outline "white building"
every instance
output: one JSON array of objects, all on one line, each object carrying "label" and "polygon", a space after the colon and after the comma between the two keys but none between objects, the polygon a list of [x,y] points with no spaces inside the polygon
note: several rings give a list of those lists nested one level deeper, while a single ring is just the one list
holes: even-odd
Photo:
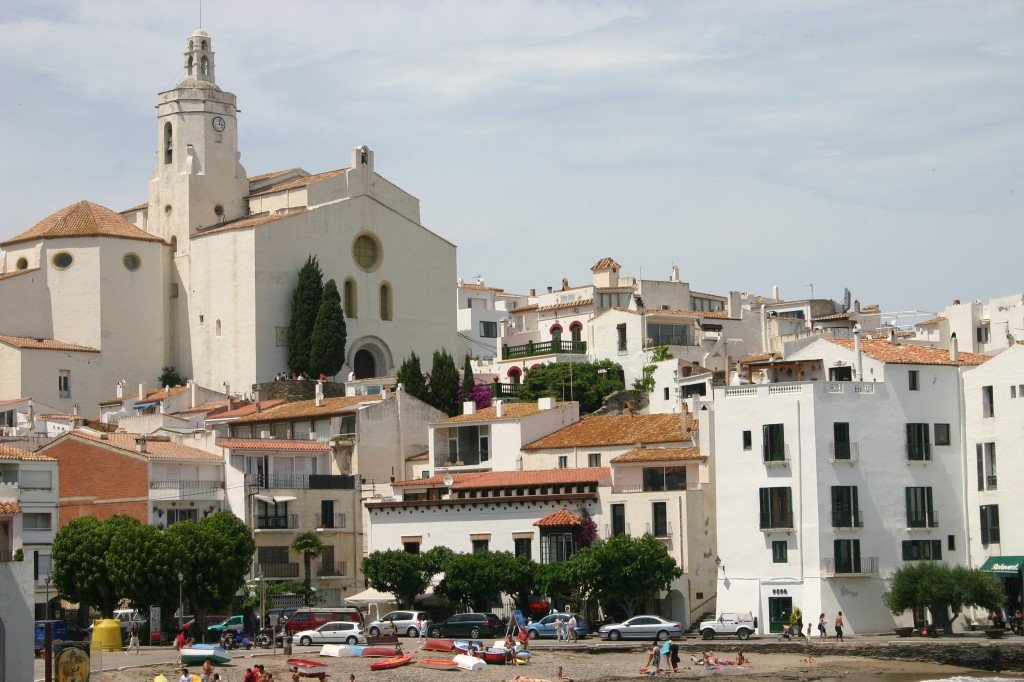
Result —
[{"label": "white building", "polygon": [[459,279],[457,289],[457,327],[459,340],[462,345],[463,354],[484,361],[492,360],[496,353],[496,340],[499,336],[499,328],[507,323],[511,311],[518,307],[528,305],[529,297],[508,292],[503,289],[486,285],[481,277],[474,283],[467,283]]},{"label": "white building", "polygon": [[1021,608],[1023,593],[1021,569],[1024,564],[1024,525],[1019,525],[1021,502],[1024,495],[1024,348],[1019,341],[984,364],[967,371],[964,376],[964,397],[967,470],[967,515],[969,526],[971,564],[992,571],[1003,581],[1007,597],[1006,609],[1009,614]]},{"label": "white building", "polygon": [[[718,609],[758,614],[761,632],[780,631],[793,607],[799,607],[808,620],[824,612],[830,620],[842,609],[849,631],[860,633],[889,631],[897,623],[910,623],[911,613],[895,619],[881,600],[887,588],[884,576],[909,560],[942,560],[952,564],[967,564],[968,529],[963,507],[964,491],[963,415],[960,404],[963,368],[983,363],[986,357],[948,350],[875,340],[859,342],[836,339],[815,341],[786,360],[777,360],[766,372],[767,383],[716,388],[712,405],[714,478],[717,483],[718,521]],[[852,368],[851,380],[829,381],[829,369]]]},{"label": "white building", "polygon": [[915,324],[918,341],[941,347],[947,347],[952,334],[956,334],[961,348],[971,352],[993,356],[1024,338],[1024,294],[1020,293],[994,298],[985,303],[978,301],[962,303],[957,299],[936,317]]},{"label": "white building", "polygon": [[0,630],[0,680],[33,680],[33,660],[32,651],[34,634],[33,621],[33,561],[26,560],[22,532],[22,512],[19,500],[19,486],[13,483],[0,483],[0,622],[3,626]]},{"label": "white building", "polygon": [[344,160],[348,166],[313,175],[297,167],[247,178],[239,159],[236,97],[217,86],[211,37],[200,28],[185,42],[184,77],[174,88],[159,94],[155,124],[155,162],[146,203],[118,214],[86,201],[67,207],[0,246],[0,300],[19,303],[0,307],[0,400],[30,395],[67,411],[77,401],[85,411],[108,396],[108,387],[118,380],[154,382],[163,365],[171,365],[203,386],[245,386],[271,379],[286,366],[286,333],[297,272],[311,254],[317,257],[326,278],[336,280],[347,317],[346,361],[340,375],[361,378],[388,375],[411,350],[426,358],[439,348],[456,349],[456,316],[448,296],[456,279],[454,245],[421,225],[419,201],[375,172],[373,151],[362,145]]}]

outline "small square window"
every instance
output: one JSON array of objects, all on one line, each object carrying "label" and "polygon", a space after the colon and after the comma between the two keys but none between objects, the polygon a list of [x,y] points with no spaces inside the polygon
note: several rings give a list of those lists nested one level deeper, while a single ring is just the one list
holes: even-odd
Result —
[{"label": "small square window", "polygon": [[919,390],[919,370],[908,370],[909,390],[914,391]]},{"label": "small square window", "polygon": [[71,398],[70,375],[70,370],[58,370],[58,392],[60,398]]},{"label": "small square window", "polygon": [[489,551],[489,540],[483,539],[477,540],[472,540],[472,553],[483,553]]},{"label": "small square window", "polygon": [[947,549],[950,551],[954,551],[956,548],[955,539],[954,535],[951,534],[947,536]]},{"label": "small square window", "polygon": [[588,453],[588,467],[601,467],[601,457],[600,453]]},{"label": "small square window", "polygon": [[664,390],[664,400],[669,400],[670,398],[670,388],[668,387],[664,387],[663,392]]},{"label": "small square window", "polygon": [[936,423],[934,426],[934,430],[935,446],[946,446],[950,445],[950,425],[947,423]]},{"label": "small square window", "polygon": [[788,541],[773,541],[772,545],[773,563],[788,563]]},{"label": "small square window", "polygon": [[558,458],[558,469],[566,469],[568,466],[568,455],[559,455]]},{"label": "small square window", "polygon": [[752,450],[752,432],[749,430],[744,430],[742,436],[743,450]]},{"label": "small square window", "polygon": [[1011,384],[1010,389],[1010,398],[1013,399],[1017,397],[1017,387]]}]

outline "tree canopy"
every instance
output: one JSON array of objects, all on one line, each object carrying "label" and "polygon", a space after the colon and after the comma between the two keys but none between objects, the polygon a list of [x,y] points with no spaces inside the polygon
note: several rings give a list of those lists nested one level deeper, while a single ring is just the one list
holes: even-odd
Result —
[{"label": "tree canopy", "polygon": [[311,376],[316,377],[320,375],[334,376],[340,371],[345,362],[345,354],[347,331],[339,293],[335,281],[330,278],[324,286],[311,337],[308,363]]},{"label": "tree canopy", "polygon": [[132,517],[131,523],[123,523],[113,535],[107,555],[107,564],[110,578],[116,594],[128,599],[136,608],[144,608],[149,605],[159,605],[166,614],[173,613],[178,607],[177,574],[185,569],[184,550],[175,536],[139,522]]},{"label": "tree canopy", "polygon": [[449,416],[453,416],[460,413],[459,396],[460,398],[459,375],[452,356],[447,350],[443,349],[439,351],[434,351],[429,386],[429,403]]},{"label": "tree canopy", "polygon": [[106,617],[111,617],[119,600],[127,595],[118,593],[107,561],[112,558],[109,552],[115,533],[139,522],[129,516],[120,515],[101,521],[89,515],[73,520],[57,532],[51,550],[53,565],[53,583],[60,594],[82,605],[97,608]]},{"label": "tree canopy", "polygon": [[[581,413],[592,413],[601,407],[606,396],[624,389],[622,369],[620,365],[609,360],[602,360],[597,362],[552,363],[529,370],[525,376],[517,398],[523,401],[534,401],[542,397],[553,397],[559,400],[579,400]],[[605,370],[603,376],[599,370]]]},{"label": "tree canopy", "polygon": [[423,594],[429,585],[433,576],[438,571],[425,554],[414,554],[400,550],[373,551],[362,561],[362,571],[370,587],[379,591],[393,594],[398,604],[404,608],[411,608],[419,595]]},{"label": "tree canopy", "polygon": [[649,533],[635,538],[622,533],[605,540],[595,542],[587,551],[589,555],[588,560],[595,571],[590,583],[594,585],[593,594],[607,611],[618,606],[630,617],[660,590],[668,590],[672,581],[682,575],[681,570],[667,551],[663,543]]},{"label": "tree canopy", "polygon": [[[307,592],[311,592],[311,563],[314,558],[320,557],[326,547],[315,532],[307,531],[301,533],[296,536],[291,545],[291,549],[302,556],[304,567],[304,584]],[[312,606],[312,603],[307,603],[308,606]],[[310,602],[309,597],[305,601]]]},{"label": "tree canopy", "polygon": [[888,608],[897,615],[916,607],[928,607],[935,624],[948,630],[951,610],[953,619],[967,606],[976,606],[991,610],[998,608],[1003,599],[1003,589],[999,580],[990,572],[962,567],[951,567],[940,562],[925,561],[899,567],[888,576],[889,590],[883,598]]},{"label": "tree canopy", "polygon": [[299,271],[296,285],[292,295],[291,316],[287,334],[287,360],[289,371],[296,374],[310,372],[310,359],[311,341],[323,293],[323,274],[316,257],[311,255]]},{"label": "tree canopy", "polygon": [[427,384],[421,365],[420,359],[416,353],[412,352],[410,356],[403,361],[396,375],[396,381],[403,385],[403,390],[409,395],[429,403]]}]

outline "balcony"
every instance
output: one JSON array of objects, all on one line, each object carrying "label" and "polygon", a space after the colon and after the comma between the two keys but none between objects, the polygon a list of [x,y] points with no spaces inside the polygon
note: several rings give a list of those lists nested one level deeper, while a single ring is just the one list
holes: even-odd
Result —
[{"label": "balcony", "polygon": [[297,530],[299,527],[299,514],[286,514],[288,515],[270,516],[256,516],[255,530]]},{"label": "balcony", "polygon": [[299,575],[299,563],[259,563],[258,568],[259,572],[266,578],[297,578]]},{"label": "balcony", "polygon": [[268,476],[262,475],[246,475],[246,484],[263,489],[303,489],[326,490],[354,490],[356,477],[351,475],[311,474],[272,474]]},{"label": "balcony", "polygon": [[863,520],[861,510],[855,510],[846,508],[832,510],[832,528],[859,528],[863,527]]},{"label": "balcony", "polygon": [[789,455],[785,448],[777,449],[771,449],[764,446],[762,454],[762,461],[766,467],[787,467],[790,463]]},{"label": "balcony", "polygon": [[505,360],[553,354],[587,354],[587,343],[583,341],[561,340],[550,340],[552,341],[537,342],[531,341],[522,345],[510,346],[502,345],[502,359]]},{"label": "balcony", "polygon": [[338,562],[320,562],[317,568],[317,577],[338,576],[343,576],[347,575],[347,564],[343,561]]},{"label": "balcony", "polygon": [[325,515],[319,514],[315,514],[315,521],[317,530],[338,530],[345,529],[347,525],[347,515],[343,513],[334,513]]},{"label": "balcony", "polygon": [[606,539],[613,537],[613,535],[620,534],[631,536],[630,524],[626,523],[622,529],[615,529],[609,524],[604,524],[603,531],[604,531],[603,536]]},{"label": "balcony", "polygon": [[506,398],[516,398],[522,386],[521,384],[511,383],[492,382],[490,386],[492,397],[497,399]]},{"label": "balcony", "polygon": [[489,466],[489,453],[486,449],[474,448],[461,448],[458,453],[438,452],[435,457],[435,466],[439,468],[443,468],[467,466],[477,466],[482,465]]},{"label": "balcony", "polygon": [[829,444],[829,457],[831,462],[836,463],[854,463],[859,457],[859,444],[856,442],[837,442],[831,441]]},{"label": "balcony", "polygon": [[645,528],[645,532],[651,534],[660,539],[669,538],[672,536],[672,525],[670,521],[663,524],[653,524],[648,522]]},{"label": "balcony", "polygon": [[765,531],[779,530],[790,531],[793,529],[793,516],[792,512],[775,512],[770,514],[760,513],[760,530]]},{"label": "balcony", "polygon": [[645,488],[642,483],[628,484],[612,484],[612,494],[626,494],[648,492],[668,492],[691,491],[697,491],[702,490],[702,483],[694,481],[688,481],[684,487],[675,487],[669,488],[665,487],[657,488]]},{"label": "balcony", "polygon": [[934,510],[912,510],[908,509],[906,513],[907,521],[907,528],[915,529],[918,528],[937,528],[939,525],[937,514]]},{"label": "balcony", "polygon": [[873,576],[879,573],[879,557],[848,557],[838,560],[831,558],[822,558],[822,570],[826,577],[842,577]]}]

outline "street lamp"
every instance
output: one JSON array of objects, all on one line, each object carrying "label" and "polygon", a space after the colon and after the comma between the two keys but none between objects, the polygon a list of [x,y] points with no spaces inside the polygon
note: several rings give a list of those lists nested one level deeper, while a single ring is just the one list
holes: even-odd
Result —
[{"label": "street lamp", "polygon": [[177,575],[177,577],[179,584],[179,610],[178,615],[179,631],[183,631],[183,583],[184,575],[180,571]]},{"label": "street lamp", "polygon": [[45,613],[45,617],[48,621],[50,618],[49,590],[51,582],[51,576],[47,575],[45,579],[46,592]]}]

